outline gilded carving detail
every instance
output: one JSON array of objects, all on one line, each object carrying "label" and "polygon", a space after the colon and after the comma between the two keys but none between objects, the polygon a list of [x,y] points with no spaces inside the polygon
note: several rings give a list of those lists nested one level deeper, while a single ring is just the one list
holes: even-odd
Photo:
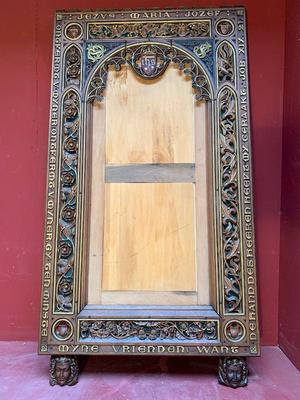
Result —
[{"label": "gilded carving detail", "polygon": [[61,172],[60,195],[59,225],[58,234],[58,249],[56,273],[57,284],[56,289],[55,311],[66,312],[71,312],[73,305],[73,288],[74,266],[74,250],[75,244],[76,222],[77,188],[77,172],[79,121],[79,104],[80,100],[78,95],[74,90],[70,90],[65,96],[63,102],[63,118],[62,153]]},{"label": "gilded carving detail", "polygon": [[72,46],[66,51],[65,58],[65,86],[72,85],[80,86],[81,74],[81,56],[80,51],[76,46]]},{"label": "gilded carving detail", "polygon": [[111,339],[124,339],[131,338],[137,340],[145,340],[147,339],[152,341],[159,340],[192,340],[196,341],[207,340],[217,340],[218,338],[217,321],[211,321],[139,321],[117,320],[115,321],[100,320],[96,321],[80,321],[80,339],[97,339],[101,341]]},{"label": "gilded carving detail", "polygon": [[88,36],[92,39],[104,39],[111,38],[109,39],[122,38],[146,38],[150,37],[153,38],[160,37],[164,38],[173,37],[210,37],[210,21],[194,21],[182,22],[162,22],[140,23],[121,23],[111,24],[91,23],[88,27]]},{"label": "gilded carving detail", "polygon": [[242,286],[241,282],[242,278],[241,265],[240,238],[239,215],[239,193],[238,186],[237,133],[236,108],[236,98],[231,88],[225,87],[221,92],[219,96],[219,129],[220,151],[221,207],[222,235],[222,246],[224,273],[224,304],[226,313],[235,313],[241,311],[242,301]]},{"label": "gilded carving detail", "polygon": [[235,84],[235,74],[234,55],[234,51],[231,45],[227,42],[223,42],[218,48],[217,53],[217,63],[218,77],[218,81],[219,85],[226,83],[230,83]]}]

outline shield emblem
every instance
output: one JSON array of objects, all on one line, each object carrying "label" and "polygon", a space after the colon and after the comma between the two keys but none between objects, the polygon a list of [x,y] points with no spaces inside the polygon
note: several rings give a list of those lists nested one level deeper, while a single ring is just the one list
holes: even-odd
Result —
[{"label": "shield emblem", "polygon": [[147,76],[152,76],[156,74],[157,68],[157,55],[154,53],[146,53],[148,54],[143,54],[140,61],[141,63],[141,67],[140,67],[143,74]]},{"label": "shield emblem", "polygon": [[233,30],[233,27],[229,21],[223,20],[224,21],[220,21],[217,26],[218,33],[225,36],[231,34]]}]

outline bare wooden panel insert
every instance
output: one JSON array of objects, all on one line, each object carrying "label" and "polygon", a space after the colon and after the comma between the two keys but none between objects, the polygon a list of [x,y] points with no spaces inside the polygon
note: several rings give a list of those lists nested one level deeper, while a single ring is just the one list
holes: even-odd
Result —
[{"label": "bare wooden panel insert", "polygon": [[95,304],[99,303],[99,296],[101,289],[102,245],[103,247],[103,225],[104,203],[104,155],[105,127],[105,102],[101,103],[95,102],[92,108],[92,134],[90,146],[92,160],[91,165],[91,179],[90,214],[89,237],[89,255],[88,259],[89,264],[88,287],[88,303]]},{"label": "bare wooden panel insert", "polygon": [[103,277],[102,290],[117,290],[182,291],[196,291],[195,240],[195,201],[194,185],[190,183],[106,183],[105,190]]},{"label": "bare wooden panel insert", "polygon": [[139,163],[194,163],[194,100],[191,82],[176,66],[171,64],[160,78],[153,80],[146,80],[139,77],[133,72],[129,66],[123,66],[120,72],[109,70],[106,95],[106,113],[107,117],[106,134],[106,162],[116,164]]}]

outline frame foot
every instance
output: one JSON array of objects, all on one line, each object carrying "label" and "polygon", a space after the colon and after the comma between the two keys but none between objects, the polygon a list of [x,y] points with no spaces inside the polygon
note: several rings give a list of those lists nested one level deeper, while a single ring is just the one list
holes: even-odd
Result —
[{"label": "frame foot", "polygon": [[63,386],[67,385],[70,386],[75,385],[78,381],[78,375],[79,371],[78,362],[76,356],[51,356],[50,365],[50,378],[49,382],[51,386],[58,385]]},{"label": "frame foot", "polygon": [[242,387],[247,385],[248,381],[248,368],[247,363],[245,358],[241,357],[221,357],[219,360],[218,375],[219,373],[219,383],[234,388]]}]

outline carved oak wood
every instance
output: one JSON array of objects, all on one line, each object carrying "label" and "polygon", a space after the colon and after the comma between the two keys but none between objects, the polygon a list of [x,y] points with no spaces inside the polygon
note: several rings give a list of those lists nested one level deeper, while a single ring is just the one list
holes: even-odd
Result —
[{"label": "carved oak wood", "polygon": [[[52,355],[50,384],[71,385],[77,382],[78,368],[74,356],[82,354],[148,354],[221,356],[219,371],[220,382],[233,387],[247,384],[247,369],[243,357],[259,355],[253,214],[249,103],[245,9],[239,8],[117,11],[60,11],[55,14],[52,81],[49,140],[48,176],[39,353]],[[89,152],[88,139],[91,134],[91,103],[104,101],[109,71],[113,68],[118,71],[127,66],[139,77],[149,81],[161,77],[172,64],[190,78],[196,102],[207,101],[210,118],[212,177],[210,182],[213,232],[212,243],[212,258],[214,262],[210,278],[215,288],[210,305],[159,306],[150,304],[141,306],[89,305],[87,301],[87,245],[89,190]],[[173,164],[151,164],[119,166],[106,166],[105,175],[106,182],[195,182],[195,164],[191,163]]]}]

